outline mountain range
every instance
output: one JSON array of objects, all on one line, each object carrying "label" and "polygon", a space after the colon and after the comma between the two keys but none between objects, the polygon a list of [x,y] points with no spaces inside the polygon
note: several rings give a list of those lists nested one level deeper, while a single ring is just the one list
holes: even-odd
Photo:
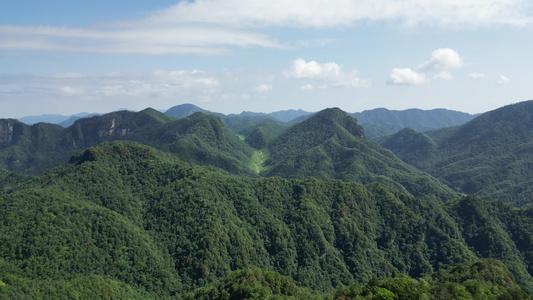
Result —
[{"label": "mountain range", "polygon": [[[358,113],[349,113],[349,115],[357,119],[365,129],[366,135],[372,138],[377,138],[392,134],[404,128],[410,127],[419,131],[424,131],[446,127],[460,125],[470,120],[479,115],[478,113],[474,115],[451,110],[441,109],[426,110],[414,109],[409,109],[400,111],[383,108],[377,108],[372,110],[368,110]],[[239,114],[231,114],[225,115],[221,113],[213,112],[201,108],[192,104],[187,103],[172,107],[163,113],[178,118],[184,118],[194,113],[199,112],[220,117],[229,129],[234,131],[231,124],[236,123],[235,119],[267,119],[276,120],[282,123],[297,123],[314,114],[316,112],[308,112],[300,109],[296,110],[292,109],[267,113],[250,112],[246,111]],[[99,114],[79,113],[71,116],[55,115],[30,116],[19,118],[18,120],[29,125],[32,125],[40,122],[58,124],[64,127],[69,127],[77,120],[81,118],[93,116]]]},{"label": "mountain range", "polygon": [[[14,119],[0,119],[0,298],[154,298],[215,299],[243,298],[342,299],[352,298],[371,299],[420,298],[527,299],[533,291],[533,209],[530,193],[533,100],[492,110],[467,121],[468,116],[456,114],[458,126],[433,128],[428,123],[442,125],[455,119],[446,111],[410,111],[428,122],[398,118],[404,125],[418,122],[417,128],[404,128],[389,136],[369,137],[361,121],[335,107],[310,114],[290,110],[287,116],[302,114],[288,123],[268,114],[244,113],[235,116],[212,113],[191,105],[178,105],[165,113],[149,108],[139,112],[121,111],[79,119],[67,127],[46,123],[26,124]],[[374,119],[389,119],[400,112],[376,110]],[[448,116],[431,120],[432,112]]]},{"label": "mountain range", "polygon": [[517,206],[524,206],[532,203],[531,197],[533,190],[533,101],[527,101],[503,107],[486,113],[460,126],[444,128],[423,133],[410,129],[405,129],[383,141],[382,145],[393,151],[400,158],[419,169],[431,174],[458,192],[476,195],[491,200],[500,200],[511,203]]}]

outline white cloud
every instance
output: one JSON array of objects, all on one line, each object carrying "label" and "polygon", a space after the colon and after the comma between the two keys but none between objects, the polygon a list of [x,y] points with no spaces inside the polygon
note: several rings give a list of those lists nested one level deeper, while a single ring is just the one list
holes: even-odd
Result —
[{"label": "white cloud", "polygon": [[418,85],[429,81],[426,78],[426,73],[439,72],[433,76],[433,79],[453,80],[453,75],[447,70],[458,69],[464,66],[463,60],[459,55],[457,51],[449,48],[439,48],[439,49],[432,51],[431,58],[417,67],[415,72],[409,68],[393,68],[390,74],[388,84],[401,85]]},{"label": "white cloud", "polygon": [[311,79],[330,79],[337,78],[340,73],[341,66],[333,62],[321,64],[315,61],[311,61],[307,62],[302,59],[297,59],[293,61],[289,70],[284,73],[287,77]]},{"label": "white cloud", "polygon": [[440,48],[432,52],[431,59],[418,66],[416,70],[423,71],[446,70],[456,69],[460,68],[464,65],[463,60],[455,50],[448,48]]},{"label": "white cloud", "polygon": [[204,88],[209,89],[218,88],[220,84],[219,80],[215,78],[206,76],[205,77],[203,72],[196,70],[191,71],[181,70],[171,71],[157,70],[153,72],[152,77],[158,81],[162,83],[168,84],[170,86],[177,86],[183,88],[189,89],[194,88]]},{"label": "white cloud", "polygon": [[390,78],[388,82],[389,84],[400,85],[418,85],[426,82],[425,76],[414,71],[408,68],[393,68],[390,74]]},{"label": "white cloud", "polygon": [[261,92],[267,92],[271,90],[272,90],[272,85],[270,84],[260,84],[260,85],[256,87],[256,91]]},{"label": "white cloud", "polygon": [[314,86],[313,88],[313,85],[309,84],[307,84],[300,87],[302,90],[313,90]]},{"label": "white cloud", "polygon": [[442,71],[434,77],[437,79],[452,80],[453,78],[453,77],[449,72],[445,71]]},{"label": "white cloud", "polygon": [[197,0],[193,2],[184,1],[156,13],[148,20],[152,22],[175,22],[191,23],[198,22],[219,24],[235,27],[254,27],[277,26],[306,27],[320,28],[338,26],[347,26],[359,21],[390,21],[409,26],[428,25],[447,27],[468,26],[484,26],[498,24],[523,25],[532,23],[531,17],[528,13],[532,3],[526,0],[420,0],[401,1],[393,0],[338,0],[334,1],[322,0],[309,1],[305,0],[286,1],[282,0]]},{"label": "white cloud", "polygon": [[481,73],[469,73],[469,76],[474,79],[483,79],[485,78],[485,74]]},{"label": "white cloud", "polygon": [[79,95],[83,93],[83,90],[78,88],[74,88],[69,86],[63,86],[65,87],[61,87],[60,90],[61,93],[66,96],[72,96]]},{"label": "white cloud", "polygon": [[208,26],[196,26],[186,25],[178,26],[174,24],[162,24],[155,26],[135,24],[130,28],[115,27],[97,30],[87,30],[74,28],[48,27],[0,26],[0,38],[4,38],[0,44],[0,49],[13,49],[36,50],[68,52],[88,52],[114,54],[176,55],[194,54],[201,55],[227,55],[231,50],[227,47],[247,47],[286,48],[263,34],[232,28],[224,28]]},{"label": "white cloud", "polygon": [[[85,52],[119,54],[165,55],[226,55],[232,52],[234,47],[258,47],[284,49],[288,46],[261,32],[267,27],[324,28],[353,26],[360,22],[384,22],[406,26],[427,26],[451,28],[467,28],[503,25],[523,26],[533,23],[532,2],[528,0],[413,0],[408,1],[388,0],[338,0],[334,1],[322,0],[295,0],[291,1],[279,0],[199,0],[195,1],[181,1],[176,5],[154,12],[144,19],[123,21],[91,28],[79,28],[36,26],[16,26],[6,25],[0,26],[0,49],[13,49],[70,52]],[[330,43],[327,38],[318,43]]]},{"label": "white cloud", "polygon": [[508,77],[507,77],[503,75],[501,75],[500,74],[499,79],[497,83],[500,85],[506,84],[511,81],[510,80]]},{"label": "white cloud", "polygon": [[346,73],[342,70],[342,66],[334,62],[323,63],[319,63],[315,61],[311,61],[307,62],[302,59],[296,59],[291,64],[290,68],[284,72],[285,77],[300,79],[311,79],[332,82],[334,86],[339,87],[357,88],[362,87],[370,87],[370,80],[360,78],[357,70],[353,70],[352,72]]}]

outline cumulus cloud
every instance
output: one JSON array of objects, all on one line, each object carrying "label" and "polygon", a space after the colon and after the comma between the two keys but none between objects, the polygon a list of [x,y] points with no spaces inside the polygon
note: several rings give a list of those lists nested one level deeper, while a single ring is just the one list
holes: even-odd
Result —
[{"label": "cumulus cloud", "polygon": [[509,83],[510,81],[511,80],[507,77],[503,75],[501,75],[500,74],[499,79],[497,83],[500,85],[503,85]]},{"label": "cumulus cloud", "polygon": [[312,90],[314,89],[313,85],[309,84],[307,84],[300,87],[302,90]]},{"label": "cumulus cloud", "polygon": [[456,50],[448,48],[439,48],[439,49],[432,51],[430,59],[420,65],[414,70],[407,68],[395,68],[391,71],[388,82],[386,83],[396,85],[417,85],[430,81],[425,77],[432,73],[439,72],[431,78],[434,79],[452,80],[453,77],[449,70],[458,69],[464,66],[463,58],[459,56],[458,52]]},{"label": "cumulus cloud", "polygon": [[351,87],[355,88],[362,87],[366,87],[370,86],[370,80],[360,78],[357,69],[347,73],[342,70],[342,66],[334,62],[320,63],[313,61],[306,62],[304,59],[296,59],[291,64],[290,68],[284,71],[285,77],[300,79],[309,79],[325,81],[333,83],[334,86],[339,87]]},{"label": "cumulus cloud", "polygon": [[293,61],[289,70],[284,72],[287,77],[311,79],[330,79],[337,78],[340,73],[341,66],[333,62],[330,62],[322,64],[312,61],[307,62],[302,59],[297,59]]},{"label": "cumulus cloud", "polygon": [[388,82],[389,84],[400,85],[418,85],[426,82],[425,76],[414,71],[408,68],[393,68],[390,74],[390,78]]},{"label": "cumulus cloud", "polygon": [[463,60],[455,50],[448,48],[440,48],[432,52],[431,59],[418,66],[417,70],[422,71],[448,70],[461,68],[464,65]]},{"label": "cumulus cloud", "polygon": [[485,78],[485,74],[481,73],[469,73],[469,76],[474,79],[483,79]]}]

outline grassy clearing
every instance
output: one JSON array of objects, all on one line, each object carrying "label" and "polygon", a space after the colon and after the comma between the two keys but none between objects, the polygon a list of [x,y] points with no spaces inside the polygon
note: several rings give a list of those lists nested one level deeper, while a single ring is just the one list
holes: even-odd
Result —
[{"label": "grassy clearing", "polygon": [[262,150],[257,150],[253,152],[250,168],[259,174],[259,173],[267,168],[264,166],[264,162],[266,161],[268,157],[268,152],[264,149],[260,149]]}]

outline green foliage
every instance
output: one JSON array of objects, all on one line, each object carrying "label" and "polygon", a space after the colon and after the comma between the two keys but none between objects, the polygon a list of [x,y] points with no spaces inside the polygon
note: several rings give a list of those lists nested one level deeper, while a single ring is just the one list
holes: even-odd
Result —
[{"label": "green foliage", "polygon": [[529,292],[533,291],[533,269],[531,268],[533,248],[533,222],[531,210],[516,209],[500,202],[486,202],[476,197],[468,196],[459,201],[448,203],[448,209],[450,214],[456,221],[460,228],[466,243],[480,257],[489,257],[498,259],[504,262],[513,273],[517,281],[523,289]]},{"label": "green foliage", "polygon": [[355,120],[339,109],[327,109],[292,127],[273,141],[268,147],[270,156],[266,163],[268,169],[264,172],[264,176],[279,176],[291,178],[303,178],[311,176],[321,180],[336,179],[363,183],[380,182],[403,191],[430,200],[441,201],[456,197],[453,191],[427,174],[421,172],[401,161],[388,151],[364,136],[363,130]]},{"label": "green foliage", "polygon": [[[240,178],[185,163],[174,156],[134,142],[111,142],[90,148],[72,157],[69,164],[48,171],[39,177],[25,178],[19,183],[13,180],[0,190],[0,255],[2,259],[0,295],[41,295],[56,291],[31,291],[30,287],[43,284],[59,291],[63,285],[76,290],[79,281],[89,280],[88,287],[79,287],[80,296],[111,289],[113,294],[163,298],[182,295],[201,287],[198,295],[227,297],[223,291],[237,295],[263,295],[267,298],[320,295],[303,291],[307,288],[327,294],[340,285],[367,284],[349,291],[365,296],[388,298],[407,287],[423,289],[426,285],[401,276],[387,283],[386,279],[405,274],[413,278],[426,278],[448,266],[475,261],[477,257],[497,257],[507,264],[514,275],[504,274],[498,285],[511,284],[513,275],[526,291],[531,291],[531,272],[533,220],[531,211],[515,209],[505,205],[467,198],[443,206],[411,196],[379,183],[364,185],[339,181],[321,181],[316,179]],[[444,295],[465,296],[473,290],[487,292],[466,281],[444,283],[438,288]],[[485,267],[479,265],[474,273],[505,271],[502,267]],[[238,272],[219,282],[230,271],[252,269]],[[10,172],[2,172],[0,179],[10,178]],[[8,282],[12,275],[19,279]],[[383,282],[376,285],[374,277]],[[294,288],[292,281],[302,288]]]},{"label": "green foliage", "polygon": [[184,299],[204,299],[208,300],[223,299],[288,299],[295,298],[299,293],[299,289],[291,279],[274,272],[253,267],[232,272],[227,275],[217,283],[213,285],[199,289],[183,298]]},{"label": "green foliage", "polygon": [[124,140],[134,141],[172,153],[184,160],[204,165],[211,165],[236,174],[253,176],[254,172],[248,168],[253,149],[225,128],[219,117],[204,115],[200,113],[179,120],[149,108],[137,113],[126,111],[115,112],[100,116],[77,120],[71,127],[64,129],[58,125],[41,123],[29,126],[14,120],[0,120],[0,128],[6,128],[6,132],[0,134],[5,137],[0,137],[0,167],[20,173],[34,175],[39,174],[52,167],[66,163],[72,154],[105,141]]},{"label": "green foliage", "polygon": [[474,255],[462,244],[459,233],[451,220],[438,205],[405,195],[379,184],[365,186],[337,181],[324,182],[313,179],[289,180],[279,178],[243,179],[184,164],[171,155],[132,142],[112,142],[91,148],[73,157],[70,164],[52,170],[1,195],[0,218],[4,223],[0,230],[0,253],[24,278],[59,280],[81,275],[105,276],[151,293],[173,294],[180,288],[184,291],[216,281],[229,271],[252,265],[273,270],[292,278],[302,286],[325,291],[353,281],[363,282],[374,276],[383,278],[400,273],[421,276],[439,268],[440,264],[456,263],[473,259]]},{"label": "green foliage", "polygon": [[417,280],[404,275],[399,275],[393,278],[380,281],[375,279],[371,280],[363,286],[351,285],[347,287],[342,287],[335,292],[334,299],[531,299],[511,280],[511,275],[505,266],[501,262],[491,259],[485,259],[469,263],[465,263],[435,272],[428,276]]},{"label": "green foliage", "polygon": [[531,194],[533,190],[533,129],[532,125],[533,113],[533,101],[525,101],[517,104],[506,106],[484,114],[461,126],[438,130],[424,134],[405,131],[399,132],[382,144],[391,150],[404,161],[436,177],[458,192],[475,195],[490,200],[501,200],[519,207],[531,204]]}]

